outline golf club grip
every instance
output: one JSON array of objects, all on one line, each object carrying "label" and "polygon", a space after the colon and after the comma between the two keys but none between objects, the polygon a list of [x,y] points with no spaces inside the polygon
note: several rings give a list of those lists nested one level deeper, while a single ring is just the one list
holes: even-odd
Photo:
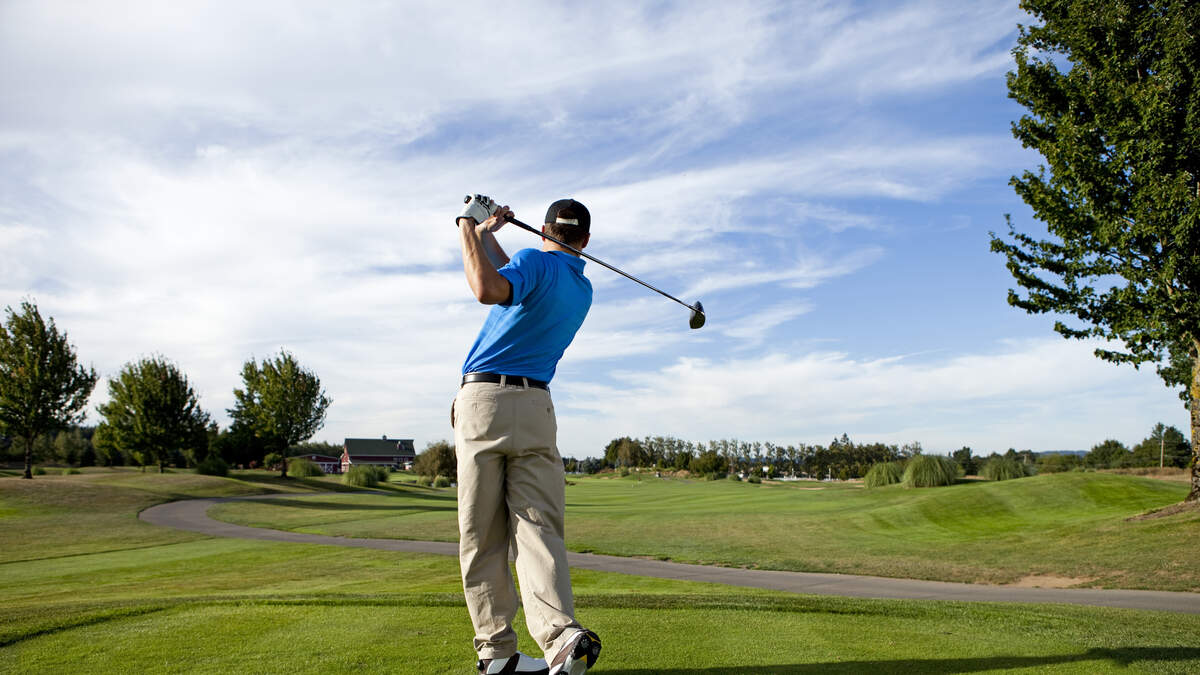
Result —
[{"label": "golf club grip", "polygon": [[510,216],[506,220],[538,236],[549,240],[589,260],[601,265],[666,297],[702,315],[704,314],[703,310],[688,304],[669,294],[627,273],[564,242],[554,237],[532,227]]}]

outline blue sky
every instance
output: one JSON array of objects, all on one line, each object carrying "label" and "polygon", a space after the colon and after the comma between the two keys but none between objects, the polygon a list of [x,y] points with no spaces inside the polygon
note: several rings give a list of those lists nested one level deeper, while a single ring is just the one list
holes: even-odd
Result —
[{"label": "blue sky", "polygon": [[[1109,437],[1137,443],[1158,420],[1185,428],[1186,411],[1153,373],[1108,365],[1091,356],[1094,344],[1065,341],[1050,331],[1052,318],[1026,316],[1004,302],[1012,280],[987,243],[1009,212],[1023,231],[1042,230],[1007,184],[1009,177],[1039,163],[1008,131],[1021,110],[1006,97],[1004,79],[1021,14],[1014,2],[518,3],[500,10],[485,2],[436,3],[154,2],[68,3],[9,0],[0,11],[0,306],[32,298],[70,334],[82,360],[110,376],[131,360],[158,353],[179,363],[222,425],[243,360],[289,350],[319,375],[334,403],[318,441],[385,434],[424,443],[452,436],[447,417],[460,365],[487,310],[470,300],[452,222],[464,193],[489,193],[534,223],[553,199],[573,195],[593,211],[592,253],[686,300],[702,299],[710,317],[703,330],[688,331],[686,310],[593,264],[587,267],[597,292],[592,313],[561,363],[553,386],[563,455],[596,455],[613,436],[671,435],[697,441],[719,438],[821,444],[844,432],[862,441],[921,442],[928,450],[1083,449]],[[537,243],[515,228],[500,235],[509,252]],[[102,379],[92,407],[108,395]]]}]

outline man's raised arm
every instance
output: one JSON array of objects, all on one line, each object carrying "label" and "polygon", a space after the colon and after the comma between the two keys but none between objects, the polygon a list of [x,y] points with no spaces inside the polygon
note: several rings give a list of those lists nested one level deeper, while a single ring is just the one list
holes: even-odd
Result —
[{"label": "man's raised arm", "polygon": [[498,207],[487,197],[477,195],[469,200],[456,221],[459,226],[464,268],[468,283],[478,301],[484,304],[496,304],[508,302],[512,294],[512,287],[509,281],[497,272],[498,268],[508,263],[509,259],[493,234],[504,225],[506,217],[512,213],[507,206]]}]

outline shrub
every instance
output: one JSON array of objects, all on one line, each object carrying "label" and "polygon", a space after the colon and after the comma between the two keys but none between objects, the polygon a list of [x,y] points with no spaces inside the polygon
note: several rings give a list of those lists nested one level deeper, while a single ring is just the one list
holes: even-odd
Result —
[{"label": "shrub", "polygon": [[280,453],[270,452],[263,459],[262,468],[270,470],[277,470],[280,466],[284,459]]},{"label": "shrub", "polygon": [[740,482],[741,478],[738,474],[734,473],[728,473],[725,479],[736,482]]},{"label": "shrub", "polygon": [[961,468],[959,464],[947,456],[935,455],[916,455],[908,460],[902,479],[902,484],[907,488],[920,487],[929,487],[951,485],[957,480]]},{"label": "shrub", "polygon": [[293,457],[288,460],[288,475],[295,477],[319,477],[325,474],[314,462],[302,457]]},{"label": "shrub", "polygon": [[69,475],[78,474],[81,472],[76,468],[72,467],[68,467],[61,470],[61,475]]},{"label": "shrub", "polygon": [[623,478],[624,477],[628,477],[631,473],[628,467],[622,466],[619,470],[619,476]]},{"label": "shrub", "polygon": [[427,476],[421,475],[416,478],[416,484],[422,486],[428,487],[432,485],[432,480]]},{"label": "shrub", "polygon": [[39,466],[32,468],[32,475],[46,475],[46,468]]},{"label": "shrub", "polygon": [[378,474],[373,467],[364,465],[353,465],[347,472],[342,475],[342,483],[346,485],[360,487],[375,487],[378,483]]},{"label": "shrub", "polygon": [[390,479],[390,467],[379,465],[373,465],[369,467],[374,474],[377,482],[387,483]]},{"label": "shrub", "polygon": [[755,475],[751,475],[747,480],[748,483],[755,484],[761,484],[762,480],[759,476]]},{"label": "shrub", "polygon": [[432,486],[438,488],[445,488],[450,486],[451,482],[449,478],[445,476],[437,475],[432,483]]},{"label": "shrub", "polygon": [[1013,457],[993,457],[986,462],[981,471],[980,475],[989,480],[1007,480],[1025,477],[1033,474],[1033,467]]},{"label": "shrub", "polygon": [[867,488],[874,488],[894,484],[901,482],[904,472],[902,463],[897,461],[891,462],[882,462],[874,464],[868,471],[864,478],[864,486]]},{"label": "shrub", "polygon": [[431,481],[438,475],[448,476],[453,480],[457,475],[457,460],[454,446],[448,441],[443,440],[429,443],[424,451],[416,456],[413,467],[416,474],[428,477]]},{"label": "shrub", "polygon": [[211,454],[198,464],[196,468],[197,473],[202,475],[223,476],[227,476],[229,471],[229,466],[220,456]]}]

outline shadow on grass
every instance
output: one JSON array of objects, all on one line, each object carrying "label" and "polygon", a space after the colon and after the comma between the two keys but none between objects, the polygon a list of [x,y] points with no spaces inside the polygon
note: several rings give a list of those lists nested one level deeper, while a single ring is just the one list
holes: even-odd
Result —
[{"label": "shadow on grass", "polygon": [[359,486],[346,485],[336,481],[321,478],[295,477],[282,478],[277,475],[246,474],[242,476],[232,471],[229,477],[242,482],[272,489],[281,488],[307,488],[315,492],[329,492],[344,493],[359,492],[368,493],[372,492],[382,495],[402,495],[425,499],[452,501],[456,500],[456,496],[439,489],[418,485],[414,483],[381,483],[371,488]]},{"label": "shadow on grass", "polygon": [[1178,647],[1131,647],[1127,648],[1095,648],[1079,654],[1040,656],[1003,656],[968,658],[876,660],[727,667],[663,669],[604,669],[608,675],[664,675],[705,674],[756,675],[767,672],[779,675],[817,673],[937,673],[943,674],[982,672],[1003,669],[1047,667],[1053,665],[1094,661],[1106,661],[1126,667],[1139,662],[1171,662],[1200,660],[1200,648]]},{"label": "shadow on grass", "polygon": [[457,509],[456,504],[444,505],[406,504],[356,504],[352,503],[320,501],[312,498],[300,498],[284,497],[261,502],[274,506],[282,506],[294,508],[325,511],[420,511],[425,512],[452,511]]},{"label": "shadow on grass", "polygon": [[933,609],[927,607],[889,602],[877,602],[865,603],[855,600],[833,599],[823,597],[763,596],[759,595],[745,596],[695,594],[617,593],[585,594],[576,595],[576,606],[583,608],[658,610],[744,610],[756,612],[770,611],[783,613],[921,618],[929,616]]}]

